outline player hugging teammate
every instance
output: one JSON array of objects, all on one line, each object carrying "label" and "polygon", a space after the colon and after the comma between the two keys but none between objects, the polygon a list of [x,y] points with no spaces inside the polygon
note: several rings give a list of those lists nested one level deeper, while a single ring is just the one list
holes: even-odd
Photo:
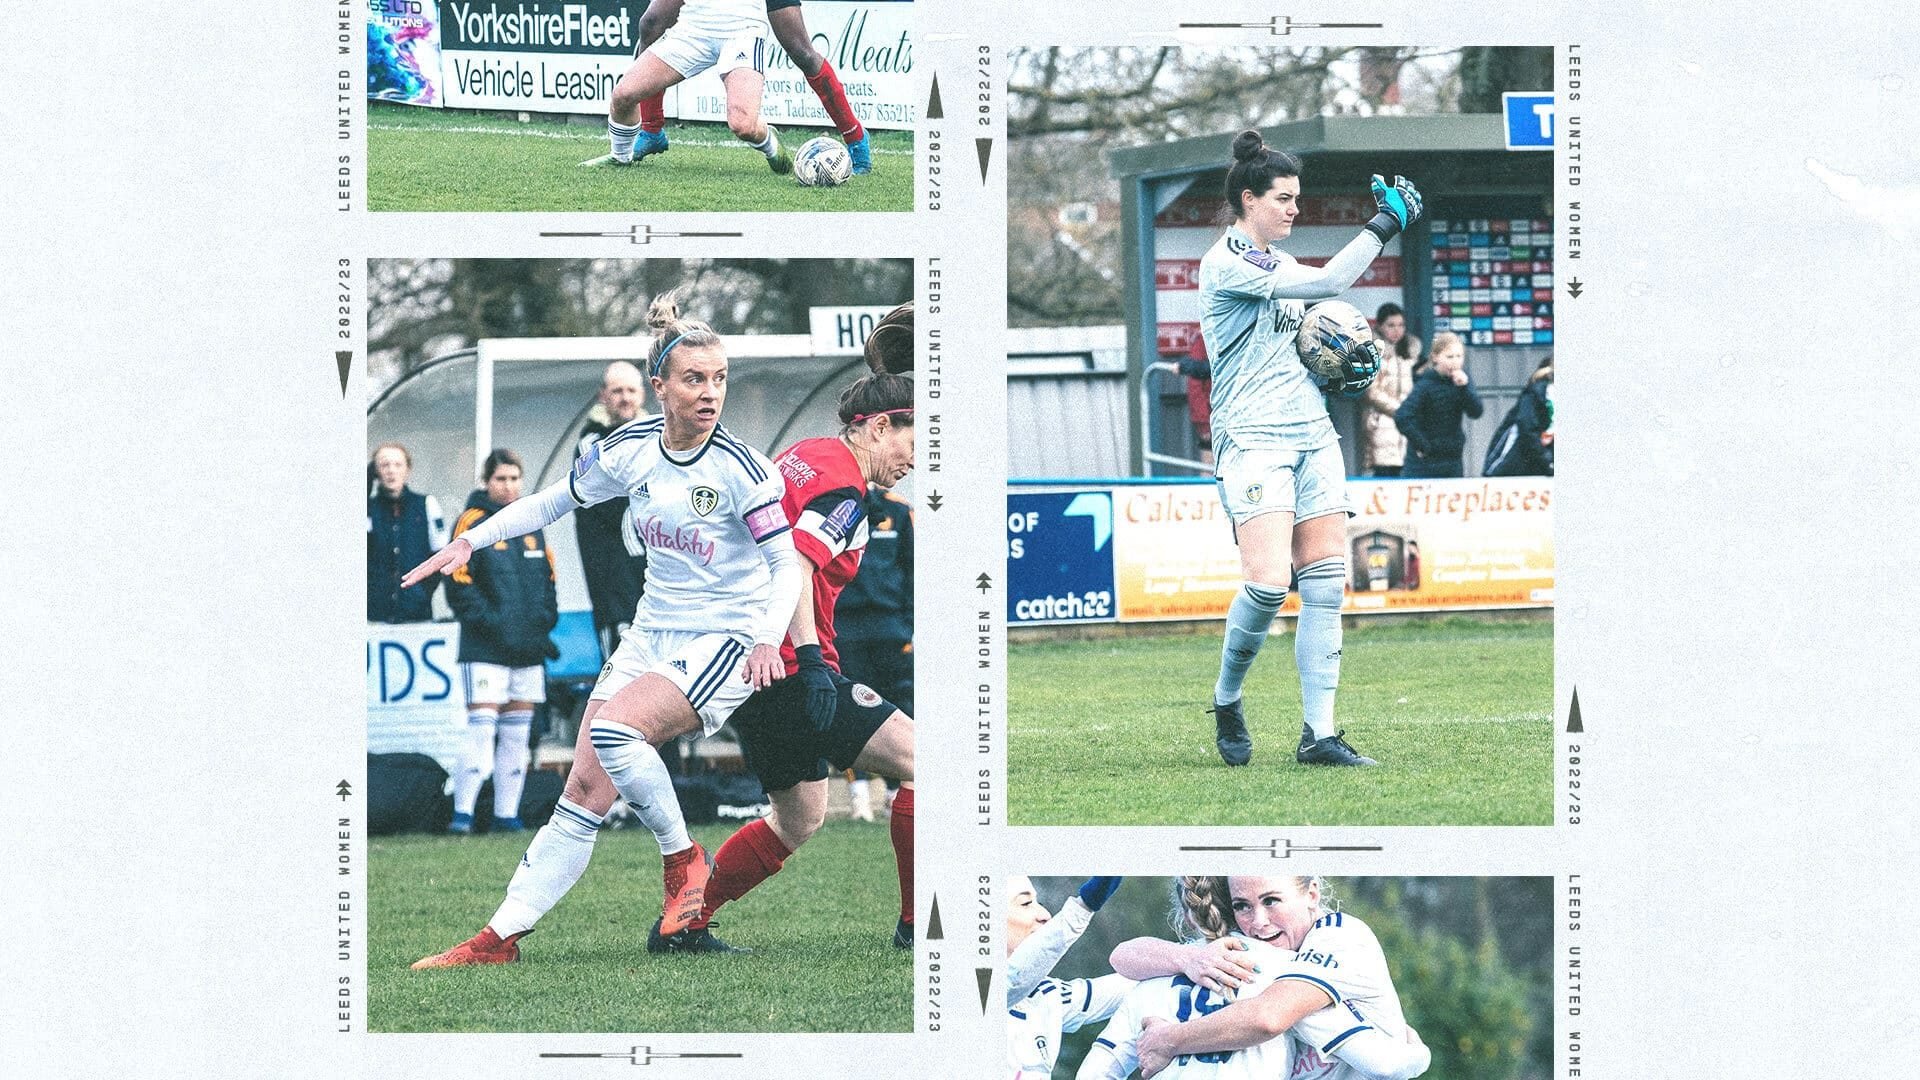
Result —
[{"label": "player hugging teammate", "polygon": [[800,0],[651,0],[640,20],[640,52],[616,86],[609,107],[610,154],[581,164],[589,166],[625,166],[668,150],[663,95],[667,89],[710,68],[717,69],[725,89],[728,125],[736,137],[762,153],[775,173],[791,172],[792,162],[773,127],[760,119],[769,31],[807,79],[846,144],[855,175],[872,171],[872,154],[865,129],[851,107],[844,88],[830,63],[814,47],[800,11]]}]

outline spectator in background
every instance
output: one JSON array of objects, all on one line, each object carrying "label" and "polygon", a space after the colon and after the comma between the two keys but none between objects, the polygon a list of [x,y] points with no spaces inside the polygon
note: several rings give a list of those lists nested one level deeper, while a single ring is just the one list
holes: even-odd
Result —
[{"label": "spectator in background", "polygon": [[[528,760],[534,706],[545,701],[545,660],[560,655],[549,636],[558,621],[553,559],[541,531],[537,531],[474,551],[470,561],[452,574],[448,598],[461,624],[459,659],[468,703],[468,743],[455,779],[454,813],[449,832],[471,833],[479,791],[490,771],[494,779],[494,829],[517,832],[522,828],[518,811]],[[473,492],[453,531],[456,539],[520,497],[523,471],[521,458],[511,450],[495,449],[484,462],[481,489]]]},{"label": "spectator in background", "polygon": [[1550,353],[1538,365],[1515,404],[1502,421],[1489,446],[1483,470],[1485,476],[1553,476],[1553,417],[1552,386],[1554,374]]},{"label": "spectator in background", "polygon": [[400,443],[388,442],[377,447],[369,464],[373,476],[367,514],[368,552],[368,620],[383,623],[421,622],[431,620],[433,591],[439,583],[436,578],[409,588],[401,588],[400,581],[405,572],[448,542],[447,526],[442,509],[435,498],[412,491],[407,485],[411,468],[411,453]]},{"label": "spectator in background", "polygon": [[[596,630],[601,640],[602,656],[610,656],[637,607],[643,589],[646,557],[628,553],[622,527],[628,507],[628,500],[616,499],[575,510],[576,537]],[[587,422],[573,454],[576,461],[609,433],[643,415],[643,389],[641,373],[634,364],[617,360],[606,367],[596,404],[590,408]]]},{"label": "spectator in background", "polygon": [[[850,680],[867,686],[911,716],[913,707],[913,667],[912,640],[914,601],[913,558],[913,516],[907,500],[884,488],[869,484],[865,506],[868,540],[857,574],[842,590],[837,603],[837,646],[842,672]],[[873,820],[869,782],[865,774],[855,770],[850,792],[855,820]]]},{"label": "spectator in background", "polygon": [[1401,475],[1410,478],[1434,478],[1463,477],[1464,418],[1480,418],[1485,408],[1464,369],[1464,344],[1456,334],[1442,333],[1436,336],[1429,365],[1416,376],[1413,390],[1395,413],[1395,423],[1407,441],[1407,456]]},{"label": "spectator in background", "polygon": [[1421,340],[1407,332],[1404,311],[1398,305],[1387,303],[1378,308],[1373,333],[1382,357],[1382,364],[1363,400],[1363,417],[1365,466],[1372,477],[1400,477],[1406,451],[1406,441],[1395,425],[1394,414],[1412,390],[1415,370],[1421,349]]},{"label": "spectator in background", "polygon": [[1189,419],[1193,426],[1200,460],[1210,468],[1214,465],[1211,428],[1211,368],[1203,337],[1195,336],[1186,356],[1176,360],[1180,373],[1187,378],[1187,395]]}]

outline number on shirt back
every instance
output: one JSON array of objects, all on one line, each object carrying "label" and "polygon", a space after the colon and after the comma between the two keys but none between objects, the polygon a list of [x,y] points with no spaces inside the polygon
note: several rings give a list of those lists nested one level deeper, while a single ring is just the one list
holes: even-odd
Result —
[{"label": "number on shirt back", "polygon": [[[1206,1016],[1223,1008],[1230,1003],[1213,994],[1208,988],[1195,985],[1184,976],[1178,976],[1173,980],[1178,989],[1178,1000],[1176,1017],[1179,1022],[1185,1022],[1197,1016]],[[1180,1065],[1195,1062],[1210,1064],[1223,1064],[1232,1056],[1232,1051],[1218,1051],[1188,1055],[1181,1055],[1178,1059]]]}]

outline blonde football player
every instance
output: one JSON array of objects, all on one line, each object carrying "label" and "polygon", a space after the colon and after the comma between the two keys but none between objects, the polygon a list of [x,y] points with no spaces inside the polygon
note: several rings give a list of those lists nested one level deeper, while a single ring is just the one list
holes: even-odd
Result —
[{"label": "blonde football player", "polygon": [[[1295,1080],[1353,1080],[1373,1076],[1411,1077],[1425,1070],[1429,1054],[1406,1024],[1384,955],[1371,930],[1359,918],[1326,909],[1322,880],[1312,877],[1186,877],[1179,880],[1180,900],[1188,919],[1209,938],[1240,937],[1270,948],[1293,951],[1293,963],[1281,965],[1265,987],[1250,986],[1231,1004],[1191,1008],[1184,1023],[1144,1016],[1131,1051],[1144,1077],[1153,1077],[1183,1058],[1231,1058],[1232,1052],[1267,1046],[1292,1031],[1287,1075]],[[1111,959],[1117,972],[1138,978],[1176,974],[1189,959],[1185,951],[1200,948],[1151,939],[1134,939],[1116,948]],[[1301,1021],[1325,1010],[1328,1014],[1300,1028]]]},{"label": "blonde football player", "polygon": [[[655,301],[647,317],[655,335],[648,370],[663,413],[622,426],[583,453],[564,482],[508,506],[411,572],[409,581],[459,568],[474,549],[541,528],[577,508],[617,498],[628,499],[627,537],[648,554],[645,591],[634,619],[590,695],[566,788],[551,820],[538,832],[509,883],[504,903],[480,933],[447,951],[415,962],[415,968],[504,963],[519,959],[519,942],[585,872],[598,829],[617,798],[629,802],[660,844],[665,882],[663,912],[654,932],[670,937],[690,928],[700,914],[710,870],[709,856],[689,835],[658,746],[695,729],[712,734],[749,695],[785,675],[779,650],[805,581],[781,502],[785,487],[766,457],[733,437],[718,423],[727,390],[728,359],[720,337],[704,322],[682,319],[670,294]],[[683,940],[683,951],[725,951],[724,943]]]}]

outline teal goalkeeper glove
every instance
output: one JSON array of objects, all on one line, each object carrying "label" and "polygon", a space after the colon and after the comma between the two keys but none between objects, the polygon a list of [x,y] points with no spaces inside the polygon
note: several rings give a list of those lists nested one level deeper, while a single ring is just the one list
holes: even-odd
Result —
[{"label": "teal goalkeeper glove", "polygon": [[1374,174],[1371,183],[1371,190],[1376,202],[1377,214],[1367,223],[1366,228],[1380,238],[1383,245],[1418,219],[1422,211],[1422,199],[1412,181],[1398,175],[1390,188],[1380,174]]}]

